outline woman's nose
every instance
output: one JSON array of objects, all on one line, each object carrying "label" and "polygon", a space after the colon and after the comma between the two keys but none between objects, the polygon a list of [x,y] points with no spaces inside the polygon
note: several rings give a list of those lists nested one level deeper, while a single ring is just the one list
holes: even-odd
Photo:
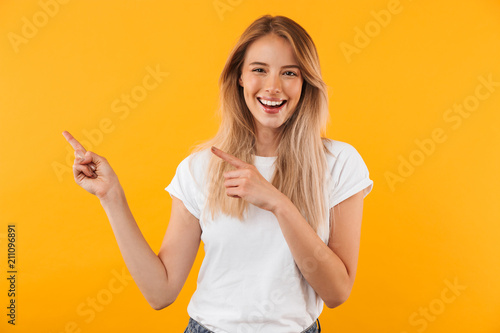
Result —
[{"label": "woman's nose", "polygon": [[279,74],[271,74],[267,77],[265,90],[270,93],[280,93],[281,91],[281,82],[279,76]]}]

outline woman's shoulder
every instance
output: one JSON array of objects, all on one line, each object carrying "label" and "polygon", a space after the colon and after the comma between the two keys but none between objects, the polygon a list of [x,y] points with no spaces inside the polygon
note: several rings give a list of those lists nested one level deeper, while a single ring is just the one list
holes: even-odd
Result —
[{"label": "woman's shoulder", "polygon": [[341,170],[348,169],[353,170],[362,169],[366,169],[366,165],[363,158],[357,149],[352,145],[346,142],[330,139],[324,139],[324,145],[326,148],[326,156],[328,167],[332,173],[334,169],[335,170]]},{"label": "woman's shoulder", "polygon": [[331,155],[335,158],[336,158],[341,155],[347,155],[358,154],[358,151],[350,144],[346,142],[341,141],[328,138],[323,138],[323,142],[325,147],[327,150],[327,155]]},{"label": "woman's shoulder", "polygon": [[175,174],[175,177],[178,178],[181,183],[191,186],[196,185],[194,186],[200,189],[205,182],[206,169],[207,171],[211,154],[210,149],[204,149],[202,150],[194,151],[190,153],[181,160],[177,166]]},{"label": "woman's shoulder", "polygon": [[179,167],[189,168],[192,172],[196,170],[198,172],[205,169],[208,165],[210,158],[212,154],[210,149],[201,149],[203,150],[198,150],[190,152],[179,164]]},{"label": "woman's shoulder", "polygon": [[193,151],[185,158],[192,161],[195,161],[200,163],[204,163],[208,162],[212,155],[212,154],[209,148],[204,148],[200,150]]},{"label": "woman's shoulder", "polygon": [[192,175],[198,175],[196,176],[202,175],[207,168],[210,160],[211,155],[211,151],[208,149],[203,149],[201,150],[197,150],[191,152],[180,161],[177,166],[177,172],[185,174],[189,171]]}]

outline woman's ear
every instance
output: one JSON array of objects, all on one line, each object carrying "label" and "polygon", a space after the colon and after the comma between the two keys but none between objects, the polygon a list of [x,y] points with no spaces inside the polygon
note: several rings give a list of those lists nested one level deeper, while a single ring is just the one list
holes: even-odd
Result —
[{"label": "woman's ear", "polygon": [[238,80],[239,84],[239,85],[243,87],[243,83],[241,75],[240,76]]}]

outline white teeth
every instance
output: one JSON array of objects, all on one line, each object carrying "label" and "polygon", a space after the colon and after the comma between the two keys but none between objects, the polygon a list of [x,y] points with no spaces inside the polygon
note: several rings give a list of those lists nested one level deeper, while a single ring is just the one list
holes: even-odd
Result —
[{"label": "white teeth", "polygon": [[281,105],[284,103],[284,99],[283,101],[276,102],[278,101],[269,101],[261,99],[258,99],[262,102],[260,103],[270,106],[274,106]]}]

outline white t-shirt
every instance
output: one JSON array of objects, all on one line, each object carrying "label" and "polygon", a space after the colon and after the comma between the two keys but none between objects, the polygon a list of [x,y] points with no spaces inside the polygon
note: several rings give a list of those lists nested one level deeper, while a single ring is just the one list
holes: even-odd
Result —
[{"label": "white t-shirt", "polygon": [[[165,189],[172,195],[182,200],[187,209],[199,220],[202,231],[201,238],[204,244],[205,255],[198,277],[197,289],[193,295],[187,309],[190,316],[213,332],[236,333],[265,332],[280,333],[301,332],[312,324],[322,312],[323,302],[304,278],[295,263],[275,216],[270,212],[249,204],[248,219],[243,221],[221,214],[212,221],[209,214],[202,214],[206,202],[205,172],[212,153],[208,149],[190,155],[180,163],[172,181]],[[369,178],[369,172],[362,158],[355,148],[347,143],[328,139],[327,146],[336,158],[327,154],[329,169],[327,187],[329,207],[332,207],[363,189],[365,197],[371,190],[374,182]],[[270,182],[274,169],[275,157],[267,157],[255,156],[255,165],[264,178]],[[324,242],[328,244],[328,232],[318,232]]]}]

